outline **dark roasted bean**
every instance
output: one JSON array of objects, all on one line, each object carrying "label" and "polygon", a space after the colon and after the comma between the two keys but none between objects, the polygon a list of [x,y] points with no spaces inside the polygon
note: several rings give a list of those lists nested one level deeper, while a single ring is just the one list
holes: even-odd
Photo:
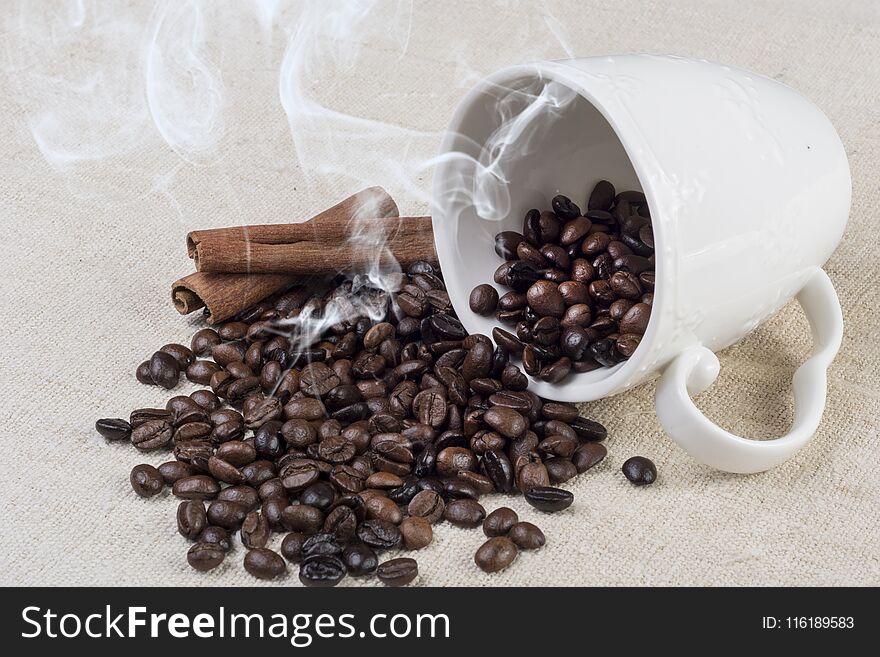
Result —
[{"label": "dark roasted bean", "polygon": [[642,486],[650,484],[656,480],[657,474],[656,467],[653,462],[645,457],[637,456],[630,458],[623,463],[622,470],[627,479],[636,486]]},{"label": "dark roasted bean", "polygon": [[527,502],[536,509],[546,512],[557,512],[568,508],[572,503],[574,499],[572,493],[563,489],[547,486],[536,486],[524,492],[524,496]]}]

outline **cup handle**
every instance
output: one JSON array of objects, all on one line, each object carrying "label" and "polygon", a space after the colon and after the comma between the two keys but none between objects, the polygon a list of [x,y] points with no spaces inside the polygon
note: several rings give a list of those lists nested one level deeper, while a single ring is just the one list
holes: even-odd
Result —
[{"label": "cup handle", "polygon": [[699,461],[720,470],[737,473],[754,473],[764,471],[784,462],[805,445],[815,432],[823,414],[826,398],[826,371],[840,347],[843,330],[843,319],[839,300],[827,274],[819,268],[796,296],[811,326],[814,347],[811,355],[796,371],[793,378],[795,402],[795,418],[790,431],[780,438],[763,441],[749,440],[727,432],[706,418],[689,397],[707,389],[716,379],[720,369],[719,361],[712,351],[700,345],[688,348],[673,360],[663,373],[657,386],[655,400],[657,416],[665,432],[681,447]]}]

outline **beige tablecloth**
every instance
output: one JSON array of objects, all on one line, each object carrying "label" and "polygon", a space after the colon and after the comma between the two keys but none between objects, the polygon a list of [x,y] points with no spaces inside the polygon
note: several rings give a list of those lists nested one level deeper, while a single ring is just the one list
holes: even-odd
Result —
[{"label": "beige tablecloth", "polygon": [[[96,3],[101,7],[7,2],[0,34],[3,76],[0,97],[0,199],[3,325],[0,331],[2,386],[0,584],[255,584],[241,566],[242,547],[212,574],[197,574],[185,564],[186,541],[176,534],[173,497],[141,500],[129,489],[128,471],[145,458],[127,445],[106,444],[92,429],[97,416],[125,416],[132,407],[162,405],[169,394],[135,382],[134,367],[162,343],[187,340],[198,321],[178,316],[169,303],[169,282],[190,270],[182,239],[189,228],[299,219],[368,184],[384,185],[408,214],[426,213],[432,156],[453,108],[475,79],[501,66],[541,58],[644,51],[699,56],[755,70],[800,89],[828,114],[846,145],[853,176],[853,205],[847,233],[826,267],[843,302],[847,333],[829,376],[828,407],[816,437],[796,458],[769,473],[753,476],[723,475],[696,464],[664,437],[653,414],[651,384],[582,409],[609,427],[608,459],[570,484],[577,501],[567,512],[545,517],[515,498],[509,505],[544,529],[549,543],[499,575],[484,575],[472,563],[482,533],[439,525],[434,543],[418,555],[424,585],[880,585],[878,410],[880,351],[877,239],[880,161],[880,5],[872,0],[578,2],[556,3],[382,2],[355,12],[356,3],[295,3]],[[697,404],[727,429],[762,438],[784,433],[792,418],[791,376],[810,349],[809,327],[793,304],[721,356],[722,376]],[[621,476],[620,463],[638,453],[654,459],[660,474],[656,485],[636,489]],[[293,571],[281,585],[299,585]]]}]

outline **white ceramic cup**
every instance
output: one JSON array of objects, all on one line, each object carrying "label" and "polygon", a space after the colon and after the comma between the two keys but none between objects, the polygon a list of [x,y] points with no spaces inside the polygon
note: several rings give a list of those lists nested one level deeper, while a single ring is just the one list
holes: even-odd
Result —
[{"label": "white ceramic cup", "polygon": [[[548,208],[555,193],[566,194],[582,207],[597,180],[608,179],[619,189],[642,189],[651,210],[656,248],[656,284],[651,318],[642,342],[630,359],[613,367],[572,375],[557,385],[531,379],[530,388],[543,397],[566,401],[588,401],[614,395],[660,374],[655,401],[659,421],[670,437],[699,461],[724,471],[748,473],[766,470],[785,461],[807,442],[819,425],[826,398],[826,370],[838,350],[842,335],[842,315],[837,295],[821,267],[842,237],[850,208],[851,180],[844,148],[824,113],[790,87],[756,74],[703,61],[671,56],[625,55],[538,63],[504,69],[484,80],[465,97],[453,117],[434,176],[434,236],[445,279],[459,317],[469,331],[490,335],[497,320],[474,314],[468,306],[469,293],[476,285],[491,281],[500,261],[493,252],[494,235],[502,230],[522,231],[522,219],[529,208]],[[720,371],[715,352],[741,339],[796,295],[812,327],[814,350],[794,375],[795,418],[789,434],[774,440],[752,441],[729,433],[705,418],[689,397],[709,387]]]}]

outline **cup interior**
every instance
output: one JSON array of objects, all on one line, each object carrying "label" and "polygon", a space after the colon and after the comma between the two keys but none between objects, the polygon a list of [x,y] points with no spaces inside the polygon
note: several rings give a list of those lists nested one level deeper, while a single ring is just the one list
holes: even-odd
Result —
[{"label": "cup interior", "polygon": [[[434,193],[435,241],[443,272],[456,312],[469,332],[490,335],[496,325],[512,331],[492,316],[484,317],[471,312],[468,302],[470,291],[482,282],[494,285],[501,295],[508,290],[493,282],[494,271],[504,262],[494,253],[494,235],[505,230],[522,232],[524,216],[530,208],[550,209],[552,196],[563,193],[585,210],[588,197],[598,180],[609,179],[618,190],[643,190],[634,166],[615,130],[599,109],[572,86],[535,69],[520,67],[487,79],[464,100],[451,124],[435,174]],[[610,385],[635,363],[644,347],[644,342],[627,362],[585,373],[573,373],[558,385],[531,378],[529,388],[545,398],[570,401],[584,401],[608,395]]]}]

